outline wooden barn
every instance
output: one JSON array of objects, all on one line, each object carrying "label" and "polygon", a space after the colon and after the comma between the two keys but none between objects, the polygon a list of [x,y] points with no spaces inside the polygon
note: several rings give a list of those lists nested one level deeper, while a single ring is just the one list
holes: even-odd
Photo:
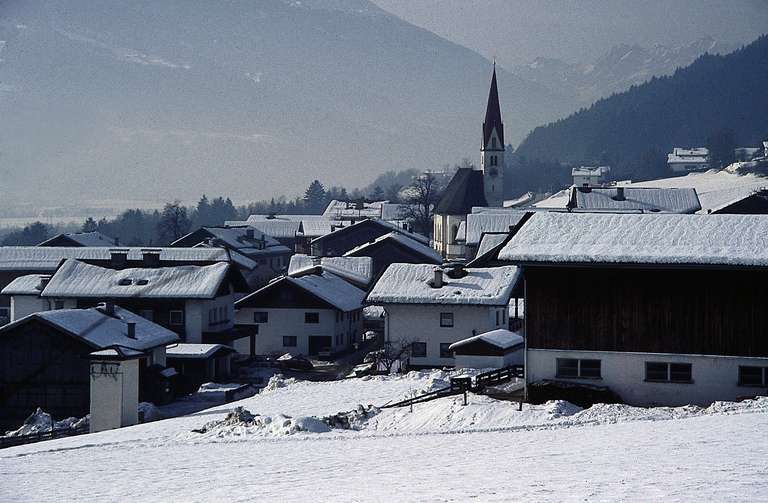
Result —
[{"label": "wooden barn", "polygon": [[757,215],[669,215],[536,213],[499,253],[499,259],[522,266],[525,284],[527,355],[526,369],[528,381],[561,380],[608,387],[629,403],[643,405],[707,404],[715,400],[730,400],[766,392],[768,359],[768,291],[764,286],[768,276],[768,217]]}]

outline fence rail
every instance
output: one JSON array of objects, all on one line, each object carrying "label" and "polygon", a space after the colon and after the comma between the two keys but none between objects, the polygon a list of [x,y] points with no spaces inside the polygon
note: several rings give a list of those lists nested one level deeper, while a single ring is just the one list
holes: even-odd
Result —
[{"label": "fence rail", "polygon": [[27,435],[8,437],[0,437],[0,449],[21,445],[43,441],[89,433],[89,425],[83,425],[76,428],[61,429],[42,432]]}]

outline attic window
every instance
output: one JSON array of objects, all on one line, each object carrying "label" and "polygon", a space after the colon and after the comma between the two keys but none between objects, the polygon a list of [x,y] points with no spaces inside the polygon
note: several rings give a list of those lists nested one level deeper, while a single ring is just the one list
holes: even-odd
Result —
[{"label": "attic window", "polygon": [[123,286],[128,286],[132,285],[133,282],[131,278],[123,278],[118,281],[118,285]]},{"label": "attic window", "polygon": [[149,281],[148,279],[138,279],[136,282],[137,285],[142,286],[146,285],[150,282]]}]

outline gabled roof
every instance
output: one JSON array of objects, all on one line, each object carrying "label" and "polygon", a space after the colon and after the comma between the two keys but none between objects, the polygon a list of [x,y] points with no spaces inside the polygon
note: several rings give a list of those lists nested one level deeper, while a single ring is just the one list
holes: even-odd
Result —
[{"label": "gabled roof", "polygon": [[503,243],[509,235],[508,231],[507,233],[483,233],[482,237],[475,256],[478,258],[482,257],[496,248]]},{"label": "gabled roof", "polygon": [[[587,188],[573,187],[569,206],[576,210],[603,210],[637,210],[670,213],[694,213],[700,210],[701,206],[695,189],[689,188],[668,188],[650,187],[646,188],[630,187],[591,187]],[[618,196],[621,191],[623,196]]]},{"label": "gabled roof", "polygon": [[369,285],[372,279],[372,258],[368,257],[314,257],[303,254],[296,254],[291,257],[288,269],[288,275],[293,276],[302,275],[314,272],[318,267],[323,271],[329,272],[360,285]]},{"label": "gabled roof", "polygon": [[498,259],[512,263],[580,264],[662,264],[690,266],[739,266],[768,267],[768,215],[727,215],[723,214],[703,215],[653,214],[564,213],[538,212],[533,215],[499,252]]},{"label": "gabled roof", "polygon": [[492,212],[472,213],[467,215],[466,226],[466,244],[470,246],[478,246],[483,233],[494,232],[509,232],[510,228],[515,226],[522,220],[526,213],[522,211],[507,210],[505,211]]},{"label": "gabled roof", "polygon": [[506,266],[491,268],[465,268],[467,275],[454,279],[443,273],[444,283],[441,288],[432,288],[431,283],[434,278],[435,265],[425,264],[405,264],[397,263],[389,266],[367,296],[366,301],[373,304],[446,304],[477,305],[506,305],[521,274],[516,266]]},{"label": "gabled roof", "polygon": [[504,149],[504,133],[499,102],[495,64],[494,67],[485,116],[483,127],[483,147],[489,144],[493,129],[496,129],[498,137],[501,143],[500,148]]},{"label": "gabled roof", "polygon": [[[90,260],[109,261],[112,250],[119,250],[126,253],[129,261],[140,261],[145,251],[156,252],[160,253],[160,260],[164,262],[228,262],[234,259],[228,250],[221,248],[213,248],[201,247],[197,248],[145,247],[121,247],[117,248],[97,247],[55,247],[21,246],[6,246],[0,248],[0,270],[43,271],[54,271],[64,259],[72,258],[86,261]],[[246,261],[252,263],[247,257],[241,256]]]},{"label": "gabled roof", "polygon": [[[271,290],[278,289],[288,285],[298,287],[307,293],[337,309],[346,312],[361,309],[365,292],[336,275],[328,272],[323,272],[319,274],[311,274],[298,277],[284,276],[274,281],[234,303],[236,308],[251,307],[254,299]],[[285,308],[291,308],[287,304]]]},{"label": "gabled roof", "polygon": [[370,242],[361,245],[346,252],[343,256],[357,256],[364,255],[368,249],[380,246],[384,243],[389,242],[393,243],[398,246],[405,248],[412,252],[422,256],[427,260],[437,263],[442,263],[442,256],[434,249],[422,243],[404,235],[398,232],[390,232]]},{"label": "gabled roof", "polygon": [[459,168],[444,191],[442,196],[435,209],[435,214],[448,215],[465,215],[471,213],[472,207],[479,206],[487,206],[484,189],[483,172],[469,168]]},{"label": "gabled roof", "polygon": [[51,278],[41,293],[41,297],[76,298],[181,298],[204,299],[216,298],[219,289],[228,276],[230,266],[226,262],[205,266],[184,266],[153,268],[132,268],[115,270],[88,264],[72,259],[67,259]]},{"label": "gabled roof", "polygon": [[482,342],[500,349],[510,349],[523,344],[524,340],[522,336],[506,329],[496,329],[455,342],[448,347],[452,351],[476,342]]},{"label": "gabled roof", "polygon": [[[108,314],[104,305],[88,309],[69,309],[45,311],[31,314],[12,323],[0,328],[0,337],[15,327],[37,320],[61,330],[71,336],[83,340],[95,349],[103,349],[116,346],[141,351],[169,344],[178,340],[178,334],[118,306],[114,306],[114,315]],[[128,322],[135,323],[135,339],[128,336]]]},{"label": "gabled roof", "polygon": [[62,233],[57,235],[42,242],[37,246],[50,246],[55,242],[63,239],[71,242],[73,246],[94,247],[110,247],[117,246],[116,240],[98,231],[94,231],[92,232]]},{"label": "gabled roof", "polygon": [[[177,243],[182,243],[188,241],[190,237],[199,236],[204,236],[212,241],[210,245],[221,245],[225,247],[236,251],[247,256],[264,255],[270,255],[278,253],[290,253],[290,249],[280,244],[276,239],[253,227],[203,227],[186,235],[175,241],[171,246]],[[249,238],[249,232],[254,233]]]},{"label": "gabled roof", "polygon": [[255,216],[253,214],[247,221],[228,221],[224,224],[232,228],[250,226],[268,235],[278,239],[295,239],[301,228],[301,220],[290,220],[282,218],[268,218],[265,216],[261,219],[258,218],[250,219]]},{"label": "gabled roof", "polygon": [[429,245],[429,239],[419,234],[410,232],[390,222],[376,218],[366,218],[353,224],[337,228],[331,232],[322,235],[312,240],[312,244],[321,242],[341,236],[351,234],[364,227],[371,226],[379,227],[384,231],[394,231],[424,244]]},{"label": "gabled roof", "polygon": [[0,292],[3,295],[37,295],[43,290],[43,280],[51,278],[49,274],[32,274],[18,277],[12,281],[4,288]]}]

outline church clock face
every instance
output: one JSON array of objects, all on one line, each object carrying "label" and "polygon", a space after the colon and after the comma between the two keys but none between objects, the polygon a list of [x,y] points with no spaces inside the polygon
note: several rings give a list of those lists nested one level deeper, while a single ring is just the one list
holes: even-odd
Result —
[{"label": "church clock face", "polygon": [[489,174],[491,177],[495,177],[498,176],[498,172],[497,168],[493,167],[492,166],[489,170]]}]

